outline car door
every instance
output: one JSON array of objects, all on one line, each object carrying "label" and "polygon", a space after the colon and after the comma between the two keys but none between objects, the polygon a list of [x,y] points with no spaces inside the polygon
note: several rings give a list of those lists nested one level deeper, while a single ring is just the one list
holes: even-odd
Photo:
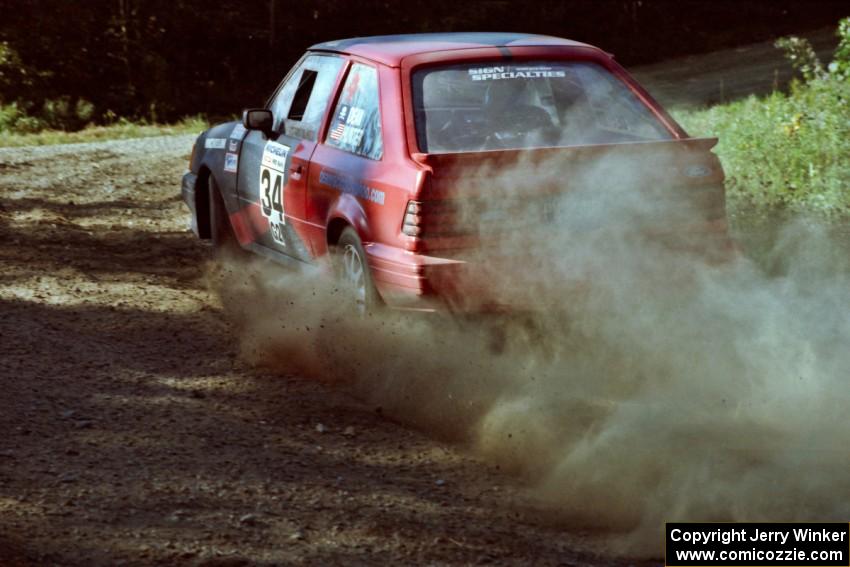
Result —
[{"label": "car door", "polygon": [[305,235],[305,205],[308,164],[316,145],[316,140],[326,113],[327,107],[345,61],[339,56],[307,54],[289,74],[270,101],[269,107],[274,117],[273,132],[268,137],[262,132],[254,130],[248,132],[242,144],[238,167],[237,191],[240,199],[251,211],[248,216],[257,245],[303,260],[310,259],[311,253]]},{"label": "car door", "polygon": [[306,216],[311,226],[310,238],[317,253],[324,253],[325,230],[331,209],[342,199],[348,200],[367,216],[370,211],[384,209],[387,181],[392,175],[392,167],[382,163],[383,153],[383,140],[378,77],[377,67],[359,62],[353,62],[348,72],[329,119],[329,124],[324,141],[316,150],[311,161]]}]

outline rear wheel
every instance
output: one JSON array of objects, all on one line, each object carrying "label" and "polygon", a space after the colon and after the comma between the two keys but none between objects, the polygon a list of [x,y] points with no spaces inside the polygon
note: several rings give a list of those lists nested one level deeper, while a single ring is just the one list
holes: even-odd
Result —
[{"label": "rear wheel", "polygon": [[342,233],[336,247],[335,256],[337,275],[341,280],[353,303],[354,308],[359,315],[364,316],[378,306],[379,300],[373,284],[364,249],[361,240],[353,228],[347,227]]}]

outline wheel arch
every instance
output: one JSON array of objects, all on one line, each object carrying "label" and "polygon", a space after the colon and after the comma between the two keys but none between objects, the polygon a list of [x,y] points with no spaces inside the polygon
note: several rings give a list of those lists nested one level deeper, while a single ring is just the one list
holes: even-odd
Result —
[{"label": "wheel arch", "polygon": [[335,246],[338,242],[343,232],[347,227],[351,227],[352,225],[348,220],[342,217],[336,217],[331,219],[327,226],[326,237],[327,244],[329,248]]},{"label": "wheel arch", "polygon": [[211,211],[210,207],[211,187],[209,181],[211,177],[211,171],[206,166],[202,166],[199,171],[196,184],[195,199],[195,212],[199,237],[202,239],[208,239],[212,238],[211,229],[210,215]]},{"label": "wheel arch", "polygon": [[326,244],[330,247],[336,244],[343,230],[348,226],[352,227],[364,243],[371,240],[371,235],[365,212],[360,204],[354,198],[349,195],[342,195],[331,209],[327,223],[326,234]]}]

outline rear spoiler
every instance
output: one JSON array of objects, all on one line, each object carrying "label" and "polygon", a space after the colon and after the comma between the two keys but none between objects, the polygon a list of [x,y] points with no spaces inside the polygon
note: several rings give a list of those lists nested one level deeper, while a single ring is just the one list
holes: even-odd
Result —
[{"label": "rear spoiler", "polygon": [[613,150],[623,151],[634,150],[636,154],[646,150],[650,152],[659,150],[684,148],[691,151],[705,152],[709,151],[716,146],[719,140],[715,137],[707,138],[687,138],[658,141],[624,142],[609,144],[590,144],[586,145],[506,150],[491,150],[468,152],[433,154],[415,152],[410,156],[415,162],[429,166],[435,165],[460,164],[472,162],[489,161],[508,162],[525,160],[534,161],[561,153],[593,155]]}]

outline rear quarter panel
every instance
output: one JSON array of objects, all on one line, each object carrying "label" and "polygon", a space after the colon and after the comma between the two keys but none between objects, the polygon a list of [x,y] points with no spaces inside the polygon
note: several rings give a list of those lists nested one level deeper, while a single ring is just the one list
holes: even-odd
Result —
[{"label": "rear quarter panel", "polygon": [[[323,131],[312,160],[309,183],[310,187],[307,210],[313,233],[311,239],[314,251],[318,256],[327,252],[327,227],[335,222],[341,221],[356,228],[367,249],[372,242],[405,247],[411,239],[401,233],[402,220],[407,202],[417,191],[423,175],[422,167],[410,158],[405,133],[405,122],[398,68],[393,68],[352,57],[352,61],[374,66],[378,69],[383,154],[380,160],[373,160],[338,149],[324,143],[328,131]],[[334,112],[338,93],[329,108]]]}]

